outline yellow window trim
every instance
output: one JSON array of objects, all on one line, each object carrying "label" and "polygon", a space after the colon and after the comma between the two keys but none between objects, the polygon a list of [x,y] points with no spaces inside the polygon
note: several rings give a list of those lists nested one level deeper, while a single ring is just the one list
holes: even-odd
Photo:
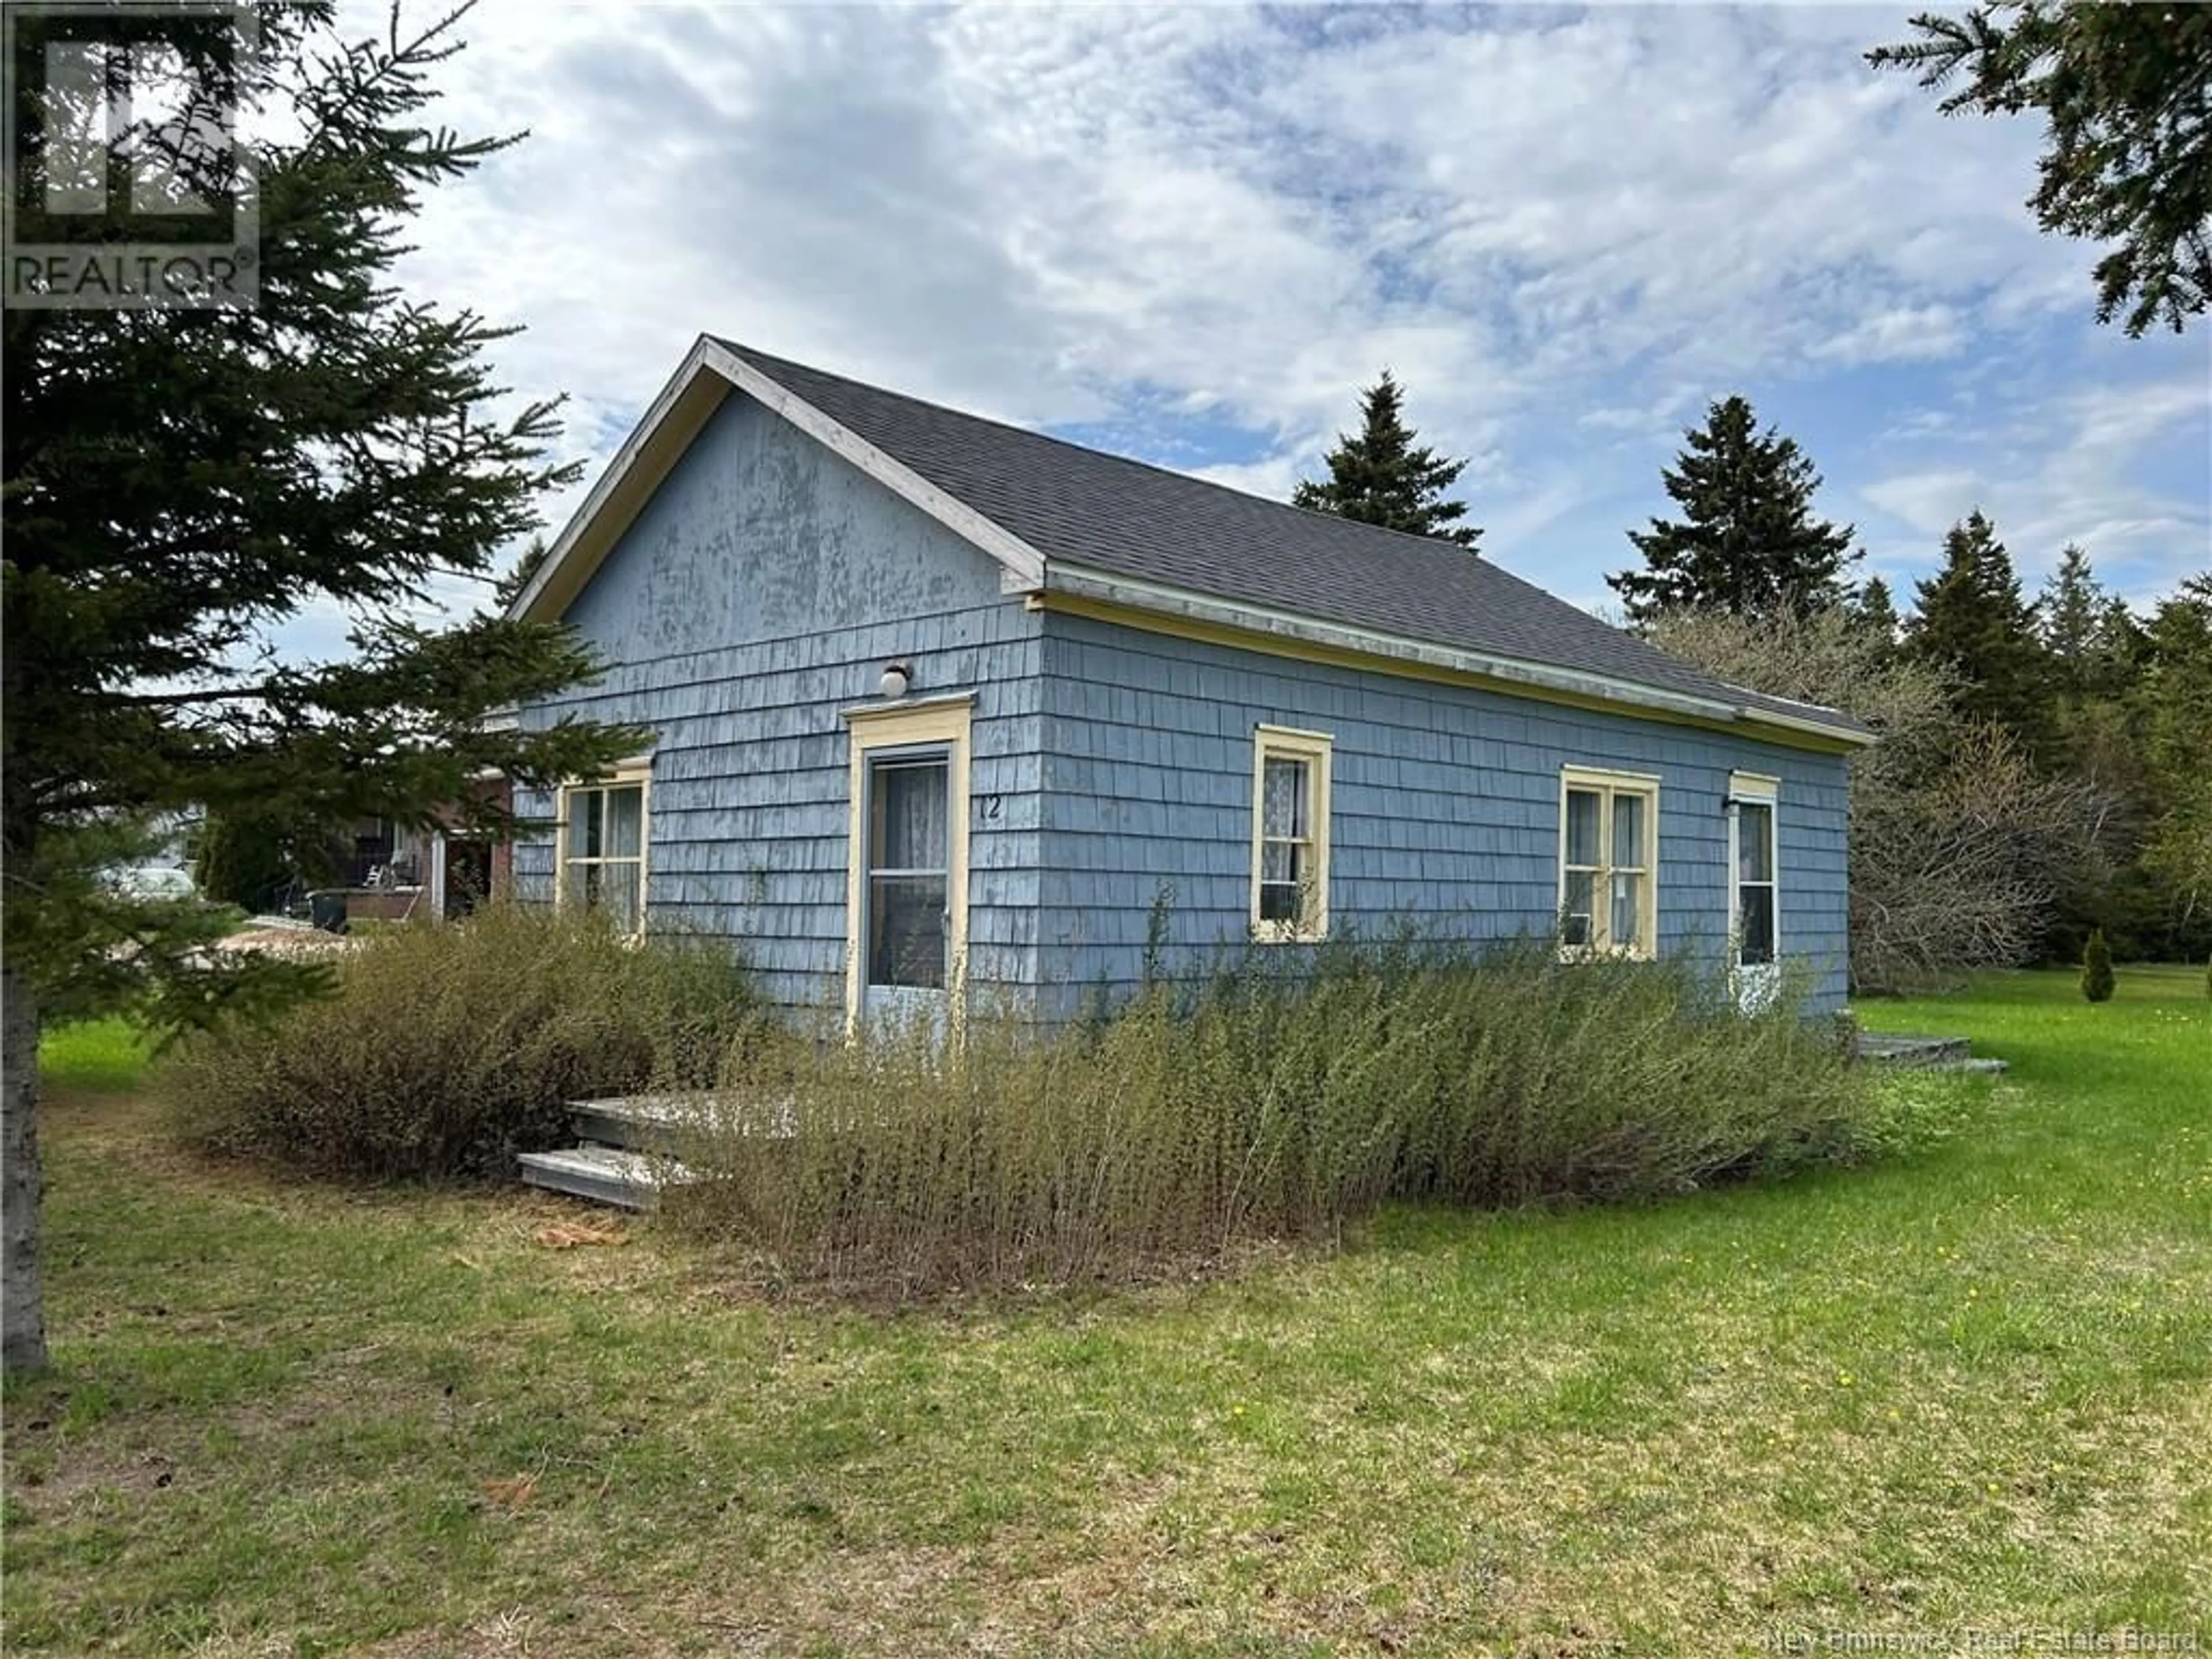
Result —
[{"label": "yellow window trim", "polygon": [[963,1010],[969,902],[969,831],[973,696],[965,694],[927,701],[849,708],[841,712],[849,729],[846,1006],[848,1035],[859,1030],[866,991],[862,932],[865,925],[866,826],[862,812],[867,757],[872,751],[919,745],[948,745],[951,753],[948,774],[948,1027],[957,1036]]},{"label": "yellow window trim", "polygon": [[1729,775],[1729,800],[1772,801],[1778,798],[1780,780],[1774,775],[1736,770]]},{"label": "yellow window trim", "polygon": [[[1638,960],[1652,960],[1656,951],[1659,874],[1658,860],[1661,776],[1654,774],[1569,764],[1562,767],[1559,796],[1556,915],[1565,915],[1568,878],[1568,798],[1571,790],[1600,793],[1602,799],[1599,878],[1593,884],[1590,945],[1571,946],[1562,940],[1559,949],[1563,960],[1580,960],[1610,955]],[[1612,799],[1618,794],[1637,794],[1646,800],[1641,854],[1644,878],[1638,906],[1638,945],[1617,948],[1611,944]]]},{"label": "yellow window trim", "polygon": [[561,786],[557,793],[555,849],[554,896],[556,911],[570,906],[568,847],[570,826],[570,800],[572,794],[635,786],[640,789],[640,850],[638,859],[638,898],[636,927],[629,937],[641,938],[647,927],[651,837],[651,754],[623,759],[602,776],[572,781]]},{"label": "yellow window trim", "polygon": [[[1249,921],[1254,939],[1265,943],[1313,942],[1327,937],[1329,921],[1329,841],[1333,737],[1328,733],[1261,723],[1254,727],[1254,743]],[[1264,834],[1263,799],[1266,762],[1270,758],[1304,761],[1310,766],[1309,805],[1313,859],[1310,896],[1302,902],[1310,907],[1294,921],[1262,920],[1261,909]]]}]

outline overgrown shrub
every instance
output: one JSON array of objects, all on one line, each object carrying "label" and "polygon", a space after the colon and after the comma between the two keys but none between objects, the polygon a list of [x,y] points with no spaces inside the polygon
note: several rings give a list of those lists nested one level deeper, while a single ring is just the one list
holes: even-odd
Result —
[{"label": "overgrown shrub", "polygon": [[564,1103],[580,1097],[713,1083],[731,1044],[752,1030],[753,1000],[726,942],[652,938],[641,945],[619,939],[598,915],[494,904],[452,926],[395,927],[356,939],[341,958],[334,995],[292,1007],[269,1022],[187,1038],[165,1064],[162,1085],[183,1134],[213,1151],[262,1157],[319,1173],[383,1177],[436,1177],[506,1173],[514,1152],[569,1141]]},{"label": "overgrown shrub", "polygon": [[2101,927],[2093,929],[2084,950],[2081,978],[2082,994],[2092,1004],[2109,1001],[2115,993],[2116,981],[2111,952]]},{"label": "overgrown shrub", "polygon": [[671,1202],[678,1221],[757,1250],[781,1275],[892,1290],[1109,1279],[1219,1253],[1250,1238],[1326,1236],[1395,1197],[1478,1205],[1664,1194],[1864,1152],[1874,1085],[1826,1024],[1800,1022],[1790,995],[1748,1017],[1725,1003],[1710,974],[1686,964],[1560,963],[1549,946],[1530,944],[1476,957],[1408,945],[1329,948],[1310,969],[1247,962],[1183,999],[1156,985],[1109,1021],[1054,1035],[979,1018],[950,1052],[925,1030],[805,1049],[771,1076],[738,1066],[683,1153],[705,1179]]}]

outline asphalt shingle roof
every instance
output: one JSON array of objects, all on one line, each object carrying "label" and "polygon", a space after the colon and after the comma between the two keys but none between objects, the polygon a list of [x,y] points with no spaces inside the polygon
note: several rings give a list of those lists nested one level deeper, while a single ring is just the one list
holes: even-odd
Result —
[{"label": "asphalt shingle roof", "polygon": [[1425,642],[1782,713],[1851,731],[1863,729],[1845,715],[1735,688],[1561,600],[1457,545],[1313,512],[851,380],[722,339],[720,343],[778,384],[1056,562]]}]

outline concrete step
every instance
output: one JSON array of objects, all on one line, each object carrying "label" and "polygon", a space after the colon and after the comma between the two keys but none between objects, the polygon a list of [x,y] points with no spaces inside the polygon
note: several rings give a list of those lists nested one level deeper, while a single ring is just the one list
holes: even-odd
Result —
[{"label": "concrete step", "polygon": [[687,1132],[773,1140],[793,1139],[796,1127],[791,1100],[721,1094],[692,1093],[646,1095],[580,1100],[570,1103],[570,1121],[580,1140],[633,1150],[665,1153],[678,1151]]},{"label": "concrete step", "polygon": [[2006,1073],[2008,1064],[2002,1059],[1991,1057],[1969,1057],[1937,1063],[1933,1069],[1977,1075],[2001,1075]]},{"label": "concrete step", "polygon": [[574,1100],[568,1103],[571,1125],[580,1141],[644,1152],[669,1152],[685,1127],[704,1122],[711,1108],[705,1096],[664,1094]]},{"label": "concrete step", "polygon": [[667,1158],[651,1157],[634,1150],[599,1146],[582,1146],[568,1150],[519,1154],[520,1173],[524,1182],[593,1201],[640,1210],[652,1208],[664,1188],[696,1180],[696,1173]]}]

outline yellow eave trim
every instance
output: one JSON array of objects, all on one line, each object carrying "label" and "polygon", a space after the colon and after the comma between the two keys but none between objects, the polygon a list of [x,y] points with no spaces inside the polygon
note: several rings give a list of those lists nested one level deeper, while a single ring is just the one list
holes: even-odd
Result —
[{"label": "yellow eave trim", "polygon": [[1778,719],[1771,723],[1754,711],[1740,720],[1708,718],[1665,708],[1587,695],[1525,681],[1398,657],[1159,611],[1133,605],[1047,588],[1028,596],[1030,609],[1110,623],[1155,634],[1310,663],[1389,674],[1397,678],[1486,691],[1524,700],[1718,732],[1814,752],[1846,756],[1872,741],[1855,738],[1805,722]]}]

